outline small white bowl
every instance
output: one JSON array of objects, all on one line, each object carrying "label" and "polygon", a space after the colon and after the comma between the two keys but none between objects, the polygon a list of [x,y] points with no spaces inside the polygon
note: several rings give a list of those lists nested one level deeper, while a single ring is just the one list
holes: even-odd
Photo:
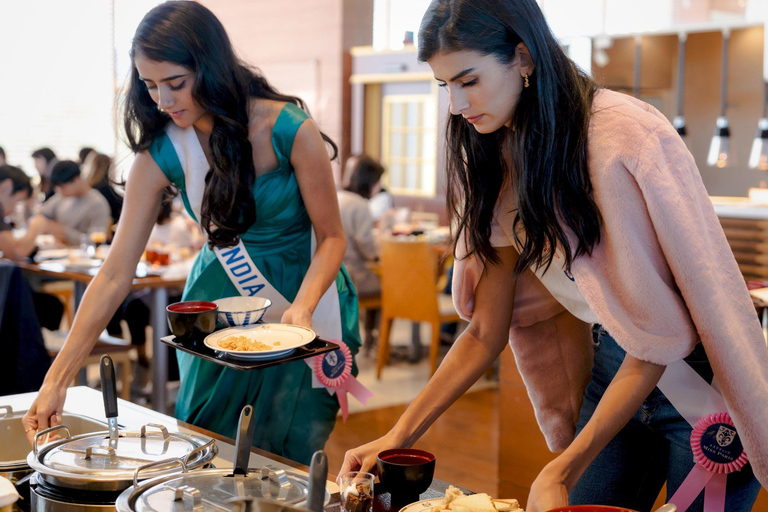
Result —
[{"label": "small white bowl", "polygon": [[266,311],[272,305],[271,300],[259,297],[253,297],[235,296],[213,300],[218,306],[218,317],[219,321],[230,326],[237,326],[255,324],[261,319]]}]

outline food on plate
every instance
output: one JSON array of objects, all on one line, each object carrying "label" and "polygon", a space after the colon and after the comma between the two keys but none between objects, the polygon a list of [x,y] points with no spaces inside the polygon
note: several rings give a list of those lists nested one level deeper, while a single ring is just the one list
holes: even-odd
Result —
[{"label": "food on plate", "polygon": [[365,512],[371,509],[373,497],[362,481],[357,483],[349,486],[344,491],[344,502],[343,509],[347,512]]},{"label": "food on plate", "polygon": [[520,506],[518,501],[514,499],[493,499],[485,493],[469,495],[465,495],[461,490],[453,486],[450,486],[446,491],[445,498],[442,504],[431,508],[431,512],[441,512],[445,511],[460,512],[524,512]]},{"label": "food on plate", "polygon": [[250,338],[246,336],[239,336],[233,335],[222,339],[218,342],[219,347],[229,350],[242,351],[249,351],[251,352],[273,350],[273,346],[261,342]]}]

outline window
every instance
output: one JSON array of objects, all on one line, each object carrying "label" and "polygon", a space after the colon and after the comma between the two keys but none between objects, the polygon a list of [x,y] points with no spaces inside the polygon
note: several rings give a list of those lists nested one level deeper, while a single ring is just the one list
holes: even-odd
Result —
[{"label": "window", "polygon": [[434,197],[436,192],[437,118],[437,110],[435,96],[431,94],[419,94],[417,95],[386,95],[383,99],[383,123],[382,146],[383,162],[388,171],[384,176],[385,185],[394,194],[428,197]]},{"label": "window", "polygon": [[32,176],[37,176],[31,154],[35,149],[46,146],[54,150],[59,158],[76,160],[80,147],[89,146],[109,155],[118,154],[118,162],[127,151],[118,140],[120,122],[116,116],[115,101],[119,89],[124,85],[129,67],[128,49],[136,27],[145,13],[161,1],[157,0],[36,0],[32,2],[0,2],[0,19],[4,23],[0,35],[0,68],[3,78],[0,82],[0,145],[5,149],[9,164],[19,166]]}]

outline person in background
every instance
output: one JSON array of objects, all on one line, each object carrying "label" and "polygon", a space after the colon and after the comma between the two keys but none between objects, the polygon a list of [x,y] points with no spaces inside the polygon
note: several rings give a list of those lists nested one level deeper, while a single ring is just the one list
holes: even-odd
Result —
[{"label": "person in background", "polygon": [[58,160],[55,153],[49,147],[44,147],[34,151],[31,156],[33,157],[35,167],[39,174],[41,179],[39,184],[40,192],[44,196],[43,201],[47,201],[54,193],[54,188],[50,182],[51,173]]},{"label": "person in background", "polygon": [[[111,177],[113,166],[113,159],[106,155],[92,151],[86,158],[82,168],[82,178],[95,190],[102,194],[109,204],[112,225],[116,225],[118,221],[122,209],[123,199],[115,190],[112,184]],[[108,240],[112,237],[108,235]]]},{"label": "person in background", "polygon": [[374,193],[368,202],[369,207],[374,224],[379,225],[382,218],[383,219],[386,213],[394,208],[394,199],[391,193],[380,185],[378,191]]},{"label": "person in background", "polygon": [[30,221],[25,234],[19,238],[14,238],[11,231],[12,227],[10,223],[6,221],[6,217],[14,212],[16,205],[27,201],[32,194],[31,180],[21,169],[3,164],[0,168],[0,251],[5,258],[15,261],[21,261],[27,258],[35,249],[35,240],[38,234],[42,234],[45,226],[45,219],[40,218]]},{"label": "person in background", "polygon": [[345,188],[337,192],[341,219],[347,239],[347,247],[344,257],[344,263],[359,295],[371,294],[380,292],[381,286],[379,276],[368,268],[367,264],[377,259],[378,251],[373,229],[374,223],[369,207],[369,199],[378,192],[384,169],[381,164],[367,155],[351,156],[346,165],[348,179]]},{"label": "person in background", "polygon": [[94,149],[90,147],[83,147],[79,150],[78,155],[78,162],[81,166],[85,164],[89,156],[93,153],[95,153]]},{"label": "person in background", "polygon": [[40,222],[39,217],[44,217],[44,233],[52,234],[67,245],[78,245],[81,241],[81,234],[88,236],[92,233],[100,232],[106,234],[110,221],[110,211],[108,202],[99,192],[91,188],[89,184],[81,178],[80,166],[73,161],[65,160],[57,163],[53,168],[50,179],[52,184],[57,190],[56,194],[43,204],[38,215],[31,217],[30,222]]},{"label": "person in background", "polygon": [[[45,226],[45,219],[40,217],[29,222],[25,234],[19,238],[14,238],[10,224],[5,219],[6,213],[14,211],[16,204],[27,201],[33,191],[30,179],[20,168],[4,165],[0,169],[0,252],[4,258],[14,261],[23,261],[33,253],[36,247],[35,240],[38,235],[42,233]],[[57,330],[60,325],[64,309],[63,304],[54,296],[43,293],[33,292],[33,299],[37,316],[42,327],[52,330]]]},{"label": "person in background", "polygon": [[[453,298],[457,310],[470,321],[422,392],[385,436],[347,453],[341,471],[372,469],[381,450],[412,446],[444,410],[476,381],[509,343],[549,448],[559,452],[532,481],[525,510],[541,512],[571,505],[606,505],[648,512],[666,481],[667,501],[677,501],[689,512],[715,509],[720,494],[720,511],[749,512],[762,484],[768,486],[768,351],[753,304],[694,159],[672,125],[657,109],[633,97],[601,88],[566,55],[535,0],[433,0],[423,17],[418,39],[418,60],[428,63],[438,84],[446,91],[450,112],[446,132],[447,207],[452,221],[456,261]],[[690,505],[676,493],[688,477],[702,478],[694,456],[698,429],[730,435],[702,449],[714,452],[732,441],[733,456],[720,459],[724,464],[745,453],[750,461],[728,475],[719,492],[698,488]]]},{"label": "person in background", "polygon": [[4,150],[0,145],[0,166],[2,166],[6,165],[6,155]]}]

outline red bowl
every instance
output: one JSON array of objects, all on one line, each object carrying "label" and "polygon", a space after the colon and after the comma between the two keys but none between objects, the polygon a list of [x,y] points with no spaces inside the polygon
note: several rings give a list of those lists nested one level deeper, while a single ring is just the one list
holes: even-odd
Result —
[{"label": "red bowl", "polygon": [[549,512],[637,512],[633,510],[621,507],[598,505],[571,505],[573,506],[562,507],[546,511]]}]

